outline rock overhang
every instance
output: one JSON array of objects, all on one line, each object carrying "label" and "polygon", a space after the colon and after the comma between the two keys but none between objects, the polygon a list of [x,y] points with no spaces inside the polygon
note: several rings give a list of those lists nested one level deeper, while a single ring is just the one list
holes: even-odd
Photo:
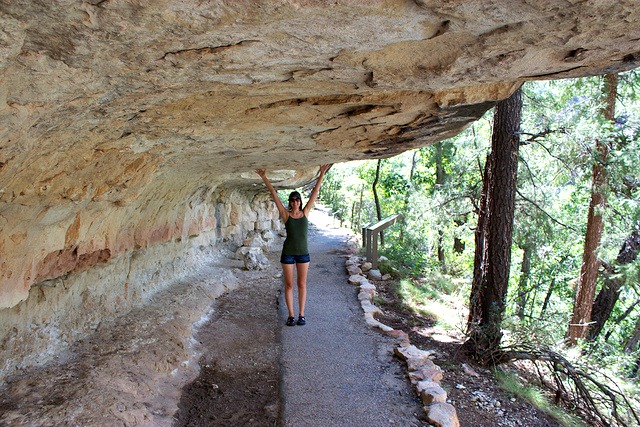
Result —
[{"label": "rock overhang", "polygon": [[220,192],[241,191],[250,195],[263,189],[253,169],[266,167],[279,187],[296,187],[314,178],[319,164],[390,156],[453,136],[528,80],[584,76],[623,71],[640,65],[640,8],[632,1],[472,1],[460,2],[412,1],[210,1],[206,2],[113,0],[61,1],[34,0],[1,2],[0,73],[0,307],[11,307],[27,297],[30,285],[65,272],[65,265],[89,267],[131,247],[144,247],[216,226],[207,207]]}]

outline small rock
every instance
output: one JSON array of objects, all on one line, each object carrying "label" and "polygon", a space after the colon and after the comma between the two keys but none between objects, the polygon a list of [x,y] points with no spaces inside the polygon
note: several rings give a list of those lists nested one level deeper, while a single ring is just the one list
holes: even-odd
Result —
[{"label": "small rock", "polygon": [[417,371],[421,369],[427,364],[431,362],[428,358],[422,357],[412,357],[414,358],[410,358],[406,361],[407,365],[407,369],[410,371]]},{"label": "small rock", "polygon": [[372,304],[369,300],[362,300],[361,302],[361,306],[365,314],[370,313],[373,315],[382,315],[384,314],[382,310],[376,306]]},{"label": "small rock", "polygon": [[371,313],[365,313],[365,321],[369,326],[378,328],[382,330],[384,332],[389,332],[393,330],[394,329],[389,326],[384,324],[376,320]]},{"label": "small rock", "polygon": [[243,247],[238,248],[234,254],[234,259],[243,260],[245,255],[249,252],[250,248],[245,246],[241,246]]},{"label": "small rock", "polygon": [[354,256],[352,256],[347,259],[346,264],[347,266],[354,265],[359,265],[362,263],[362,259],[360,257]]},{"label": "small rock", "polygon": [[393,330],[388,332],[387,335],[393,338],[404,341],[409,339],[409,335],[405,332],[401,330],[397,330]]},{"label": "small rock", "polygon": [[480,375],[466,364],[464,363],[460,366],[462,366],[464,372],[468,375],[475,376],[473,377],[477,377]]},{"label": "small rock", "polygon": [[382,276],[382,280],[385,281],[387,281],[391,279],[393,277],[389,274],[386,274]]},{"label": "small rock", "polygon": [[269,261],[260,248],[252,247],[244,256],[244,262],[246,270],[263,270],[269,267],[270,265]]},{"label": "small rock", "polygon": [[457,383],[456,388],[462,390],[463,390],[467,388],[462,384],[458,384]]},{"label": "small rock", "polygon": [[393,329],[386,334],[396,339],[397,343],[398,346],[402,347],[406,347],[410,345],[411,345],[411,343],[408,334],[402,331]]},{"label": "small rock", "polygon": [[419,369],[414,371],[409,372],[409,377],[412,381],[419,381],[428,380],[438,382],[443,379],[443,373],[440,367],[434,364],[431,360],[427,360],[423,366]]},{"label": "small rock", "polygon": [[434,403],[427,408],[427,417],[428,421],[437,427],[459,427],[459,422],[455,408],[451,404],[445,403]]},{"label": "small rock", "polygon": [[366,283],[361,283],[360,286],[360,291],[362,292],[366,292],[373,296],[374,295],[376,294],[376,286],[367,281]]},{"label": "small rock", "polygon": [[265,230],[261,233],[261,237],[267,242],[270,242],[274,240],[275,238],[275,234],[273,230]]},{"label": "small rock", "polygon": [[378,280],[376,281],[382,280],[382,275],[379,269],[372,269],[368,271],[367,277],[371,280]]},{"label": "small rock", "polygon": [[368,292],[361,291],[358,295],[358,300],[360,301],[367,300],[371,300],[372,296],[372,294]]},{"label": "small rock", "polygon": [[370,262],[366,262],[361,265],[361,269],[363,272],[367,272],[372,269],[372,263]]},{"label": "small rock", "polygon": [[360,285],[364,283],[369,283],[367,279],[364,276],[357,274],[349,277],[348,282],[353,285]]},{"label": "small rock", "polygon": [[412,358],[417,358],[422,359],[429,360],[429,357],[435,352],[432,350],[426,351],[418,348],[414,345],[400,348],[396,347],[394,350],[394,353],[403,360],[406,361]]},{"label": "small rock", "polygon": [[424,404],[441,403],[445,403],[447,399],[447,394],[445,390],[441,388],[439,384],[432,381],[426,380],[424,381],[420,381],[416,386],[419,393]]},{"label": "small rock", "polygon": [[258,248],[262,248],[266,246],[266,242],[262,239],[262,237],[258,235],[259,236],[253,236],[255,237],[245,239],[243,243],[243,246],[247,247]]},{"label": "small rock", "polygon": [[371,284],[372,283],[367,282],[366,284],[362,285],[360,285],[360,292],[365,292],[369,294],[370,296],[369,300],[378,294],[376,291],[376,287]]},{"label": "small rock", "polygon": [[362,274],[362,270],[356,265],[351,265],[347,267],[347,271],[349,275],[351,275]]}]

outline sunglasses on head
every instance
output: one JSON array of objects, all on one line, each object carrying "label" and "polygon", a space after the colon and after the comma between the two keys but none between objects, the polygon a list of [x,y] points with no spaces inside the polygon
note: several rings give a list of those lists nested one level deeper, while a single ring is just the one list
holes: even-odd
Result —
[{"label": "sunglasses on head", "polygon": [[295,201],[300,201],[300,198],[294,197],[289,199],[290,202]]}]

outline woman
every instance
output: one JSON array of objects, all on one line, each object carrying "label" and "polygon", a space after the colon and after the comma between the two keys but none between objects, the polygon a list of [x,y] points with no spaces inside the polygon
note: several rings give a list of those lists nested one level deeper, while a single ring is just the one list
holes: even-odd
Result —
[{"label": "woman", "polygon": [[[306,283],[310,260],[307,241],[308,229],[308,216],[317,198],[323,177],[331,165],[322,165],[320,168],[319,177],[306,205],[302,207],[300,192],[294,191],[289,195],[289,201],[288,209],[284,207],[275,190],[266,176],[266,169],[255,170],[263,180],[277,206],[281,219],[284,223],[287,234],[281,256],[281,262],[285,285],[285,300],[288,311],[286,326],[305,325]],[[293,298],[294,265],[297,272],[297,279],[299,310],[299,316],[296,323],[294,315]]]}]

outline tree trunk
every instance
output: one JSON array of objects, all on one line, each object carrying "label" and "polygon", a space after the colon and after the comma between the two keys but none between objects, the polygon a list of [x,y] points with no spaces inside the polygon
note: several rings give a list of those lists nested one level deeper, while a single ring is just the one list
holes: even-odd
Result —
[{"label": "tree trunk", "polygon": [[593,325],[589,328],[588,339],[591,341],[595,340],[601,332],[606,322],[609,318],[619,298],[622,288],[625,283],[624,277],[620,277],[619,267],[630,263],[634,261],[640,251],[640,222],[636,228],[625,240],[617,256],[615,265],[610,267],[605,270],[605,280],[604,285],[598,294],[593,304],[591,318]]},{"label": "tree trunk", "polygon": [[640,342],[640,316],[637,321],[633,331],[630,337],[625,344],[624,349],[625,353],[631,353],[635,351],[638,347],[638,343]]},{"label": "tree trunk", "polygon": [[[590,341],[594,341],[601,332],[604,327],[604,325],[609,318],[619,298],[624,282],[619,277],[606,277],[604,284],[597,296],[593,304],[591,314],[591,324],[588,330],[587,339]],[[606,276],[610,276],[608,272]]]},{"label": "tree trunk", "polygon": [[468,323],[469,338],[465,345],[480,362],[487,363],[496,363],[500,356],[501,327],[509,278],[518,160],[519,140],[518,135],[521,119],[522,93],[519,89],[509,98],[497,104],[495,109],[491,153],[485,167],[485,175],[486,183],[483,183],[483,196],[476,239],[477,244]]},{"label": "tree trunk", "polygon": [[632,378],[636,378],[639,376],[640,366],[640,355],[639,355],[635,362],[635,363],[632,369],[630,377]]},{"label": "tree trunk", "polygon": [[[597,250],[600,243],[603,229],[602,211],[605,207],[606,203],[605,189],[608,181],[607,174],[605,167],[609,152],[609,146],[600,140],[596,140],[592,176],[591,200],[589,208],[582,264],[574,301],[573,314],[568,327],[567,336],[567,345],[575,345],[578,339],[585,338],[589,325],[596,286],[596,282],[600,263],[597,256]],[[614,120],[617,79],[617,75],[606,75],[605,80],[605,106],[602,112],[608,120]]]},{"label": "tree trunk", "polygon": [[361,188],[360,195],[360,199],[358,209],[357,225],[356,230],[360,231],[362,227],[361,217],[362,213],[363,203],[364,185],[362,185]]},{"label": "tree trunk", "polygon": [[[453,251],[459,254],[460,254],[464,252],[465,246],[465,242],[458,237],[454,235]],[[456,226],[459,227],[465,224],[466,220],[456,219],[455,222]]]},{"label": "tree trunk", "polygon": [[[372,186],[372,188],[376,210],[377,218],[379,222],[382,218],[381,208],[379,198],[377,191],[377,185],[379,180],[380,174],[381,164],[382,160],[378,158],[375,177]],[[380,245],[384,245],[384,239],[383,232],[380,232]]]},{"label": "tree trunk", "polygon": [[408,209],[410,202],[410,198],[413,191],[413,182],[417,160],[418,152],[417,150],[413,152],[412,159],[411,167],[408,179],[408,187],[405,194],[403,211],[404,215],[400,217],[400,222],[401,226],[399,239],[401,244],[405,243],[404,242],[404,234],[406,227],[406,213],[410,209]]},{"label": "tree trunk", "polygon": [[[640,304],[640,300],[636,300],[634,303],[629,306],[625,312],[620,315],[615,319],[614,319],[613,323],[617,325],[618,324],[628,317],[637,305]],[[606,335],[605,336],[604,341],[607,342],[614,331],[614,328],[610,328]]]},{"label": "tree trunk", "polygon": [[540,312],[540,318],[542,318],[545,312],[548,307],[550,300],[550,299],[555,288],[556,278],[552,276],[552,279],[544,301]]},{"label": "tree trunk", "polygon": [[[435,184],[437,188],[441,188],[444,184],[446,175],[443,164],[443,142],[439,142],[441,143],[435,144],[435,157],[436,177]],[[441,227],[438,231],[437,254],[438,260],[442,269],[446,268],[445,267],[445,253],[443,244],[444,238],[444,233]]]},{"label": "tree trunk", "polygon": [[[486,252],[488,221],[488,209],[487,204],[490,173],[491,153],[486,158],[483,176],[483,184],[478,209],[478,224],[475,233],[474,267],[471,292],[470,296],[469,313],[467,329],[467,334],[470,336],[477,327],[482,317],[482,308],[481,299],[483,295],[483,289],[485,281],[487,257]],[[468,349],[473,351],[473,347]]]},{"label": "tree trunk", "polygon": [[[350,220],[351,228],[352,228],[355,223],[355,219],[356,207],[357,203],[355,200],[353,203],[352,201],[351,216]],[[358,230],[358,228],[355,229]]]},{"label": "tree trunk", "polygon": [[529,279],[531,270],[531,262],[532,248],[528,245],[521,248],[523,251],[523,256],[521,268],[521,274],[518,286],[518,291],[516,303],[517,303],[517,316],[521,319],[523,319],[525,310],[528,288]]}]

